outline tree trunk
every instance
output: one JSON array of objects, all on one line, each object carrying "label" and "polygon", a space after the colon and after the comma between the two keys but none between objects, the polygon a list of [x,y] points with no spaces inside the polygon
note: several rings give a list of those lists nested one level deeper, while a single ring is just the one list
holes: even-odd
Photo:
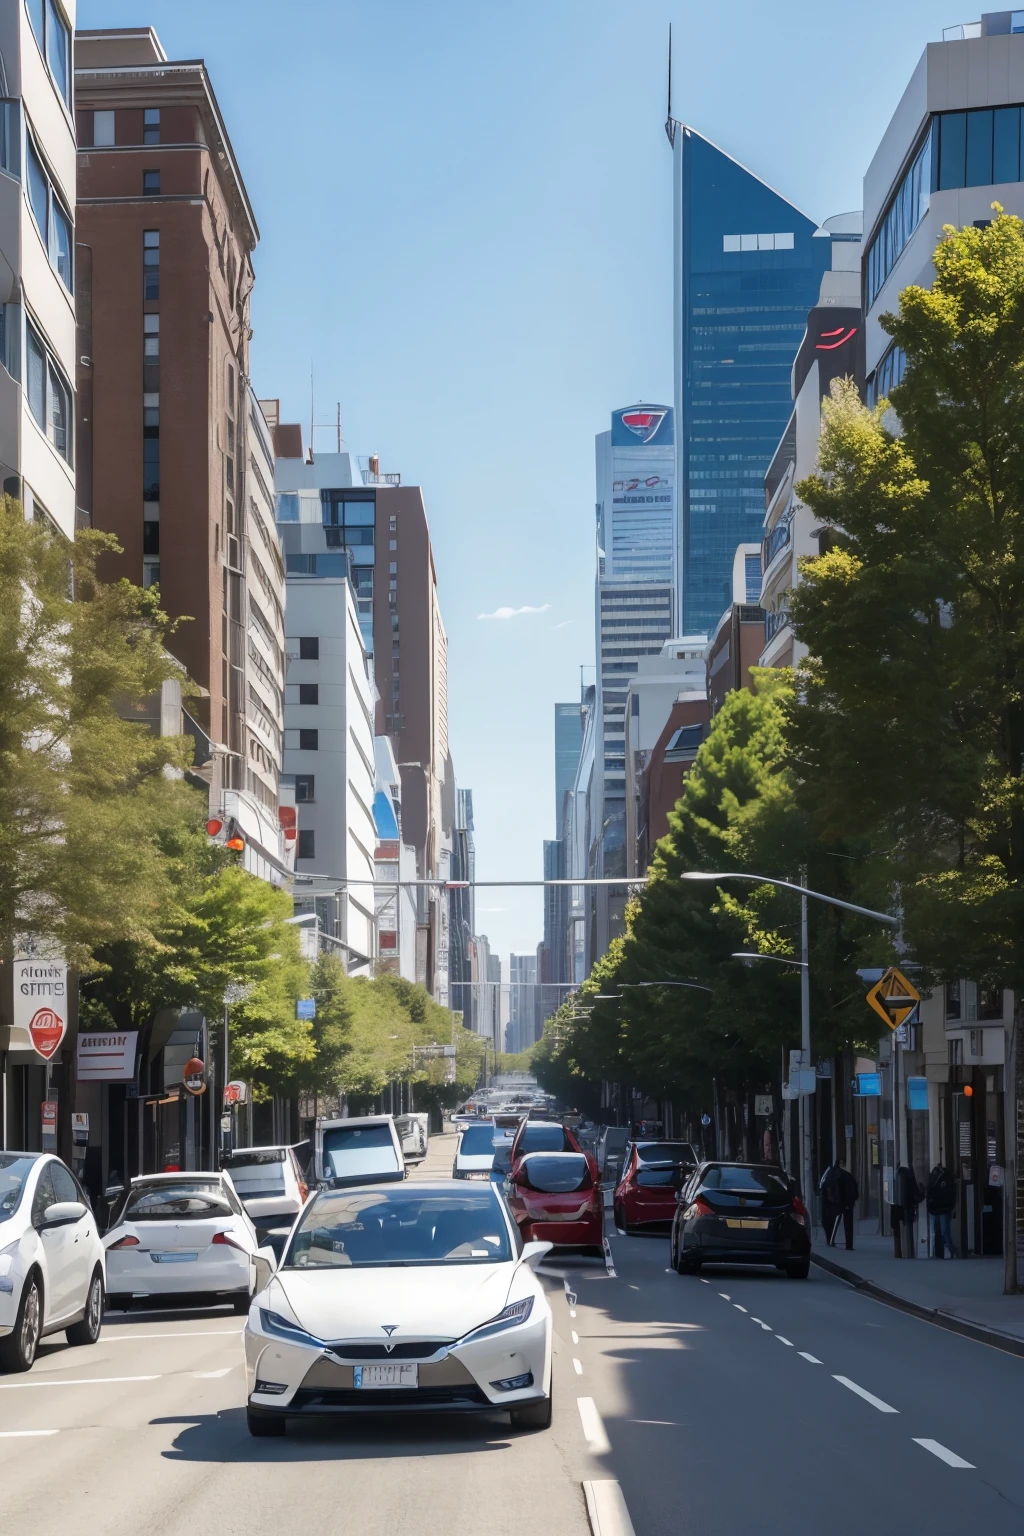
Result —
[{"label": "tree trunk", "polygon": [[1011,1294],[1024,1290],[1024,1051],[1020,1047],[1024,1010],[1024,995],[1015,988],[1013,1021],[1006,1069],[1007,1099],[1005,1120],[1006,1160],[1004,1183],[1004,1293]]}]

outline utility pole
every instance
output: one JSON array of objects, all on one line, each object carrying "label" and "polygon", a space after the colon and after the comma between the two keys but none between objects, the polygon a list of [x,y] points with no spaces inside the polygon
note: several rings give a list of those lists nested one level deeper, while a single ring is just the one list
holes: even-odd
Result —
[{"label": "utility pole", "polygon": [[[804,889],[800,897],[801,917],[800,959],[801,963],[801,1048],[804,1070],[812,1070],[811,1053],[810,999],[808,944],[808,911],[806,889],[806,871],[801,871],[800,884]],[[809,1095],[802,1092],[799,1099],[801,1135],[803,1197],[813,1223],[811,1145],[811,1105]]]}]

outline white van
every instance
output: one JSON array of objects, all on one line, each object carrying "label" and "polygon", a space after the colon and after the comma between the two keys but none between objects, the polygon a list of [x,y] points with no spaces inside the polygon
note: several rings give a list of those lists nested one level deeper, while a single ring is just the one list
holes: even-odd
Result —
[{"label": "white van", "polygon": [[358,1184],[398,1181],[406,1177],[402,1145],[391,1114],[328,1120],[318,1122],[315,1132],[315,1164],[318,1179],[327,1187],[340,1188]]}]

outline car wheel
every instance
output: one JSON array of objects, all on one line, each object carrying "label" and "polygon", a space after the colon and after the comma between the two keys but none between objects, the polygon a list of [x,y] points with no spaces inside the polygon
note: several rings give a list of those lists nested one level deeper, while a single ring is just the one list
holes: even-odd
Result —
[{"label": "car wheel", "polygon": [[28,1278],[22,1296],[12,1333],[0,1340],[0,1369],[9,1372],[24,1372],[30,1370],[35,1359],[42,1328],[43,1303],[41,1286],[36,1275],[32,1274]]},{"label": "car wheel", "polygon": [[104,1304],[103,1283],[101,1273],[97,1270],[92,1277],[86,1302],[84,1318],[77,1323],[69,1327],[65,1331],[68,1344],[74,1346],[86,1346],[95,1344],[98,1340],[101,1332]]},{"label": "car wheel", "polygon": [[234,1315],[248,1315],[251,1305],[252,1298],[248,1292],[232,1298],[232,1311]]},{"label": "car wheel", "polygon": [[247,1406],[246,1413],[248,1432],[255,1437],[277,1437],[284,1436],[286,1432],[286,1418],[284,1414],[264,1409]]},{"label": "car wheel", "polygon": [[803,1260],[792,1263],[786,1265],[786,1273],[789,1278],[798,1279],[807,1279],[809,1276],[810,1262],[808,1258]]},{"label": "car wheel", "polygon": [[533,1431],[551,1428],[554,1397],[550,1391],[548,1396],[539,1402],[532,1403],[510,1409],[510,1415],[512,1428],[518,1430]]},{"label": "car wheel", "polygon": [[682,1249],[677,1248],[674,1267],[680,1275],[697,1275],[701,1268],[701,1261],[698,1257],[688,1254]]}]

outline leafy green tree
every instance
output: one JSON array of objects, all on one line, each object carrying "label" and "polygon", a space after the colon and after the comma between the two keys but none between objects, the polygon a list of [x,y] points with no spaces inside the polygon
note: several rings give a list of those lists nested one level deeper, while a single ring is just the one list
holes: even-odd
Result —
[{"label": "leafy green tree", "polygon": [[185,790],[172,774],[189,762],[189,748],[182,738],[159,738],[125,716],[179,671],[164,647],[173,627],[160,609],[157,594],[126,582],[102,583],[96,578],[96,555],[114,545],[109,536],[83,530],[71,545],[41,523],[26,522],[20,504],[5,495],[0,502],[0,846],[0,951],[9,952],[26,929],[58,946],[75,966],[87,965],[93,947],[123,936],[146,939],[166,886],[159,831],[179,818]]},{"label": "leafy green tree", "polygon": [[[864,890],[894,894],[902,906],[910,951],[934,979],[967,974],[1016,991],[1015,1047],[1024,1021],[1024,351],[1024,224],[997,209],[989,228],[947,229],[934,254],[934,287],[903,290],[898,313],[881,321],[906,356],[905,378],[892,397],[900,431],[885,401],[866,411],[850,386],[839,386],[827,407],[818,473],[797,490],[832,534],[829,550],[805,565],[793,608],[797,632],[811,650],[804,693],[792,703],[792,740],[803,771],[801,802],[825,835],[869,835],[874,855],[863,867]],[[1024,1180],[1008,1181],[1007,1286],[1024,1284],[1013,1262],[1024,1221]],[[1015,1049],[1013,1102],[1024,1100],[1024,1051]],[[1021,1129],[1010,1125],[1007,1140],[1010,1160]]]}]

